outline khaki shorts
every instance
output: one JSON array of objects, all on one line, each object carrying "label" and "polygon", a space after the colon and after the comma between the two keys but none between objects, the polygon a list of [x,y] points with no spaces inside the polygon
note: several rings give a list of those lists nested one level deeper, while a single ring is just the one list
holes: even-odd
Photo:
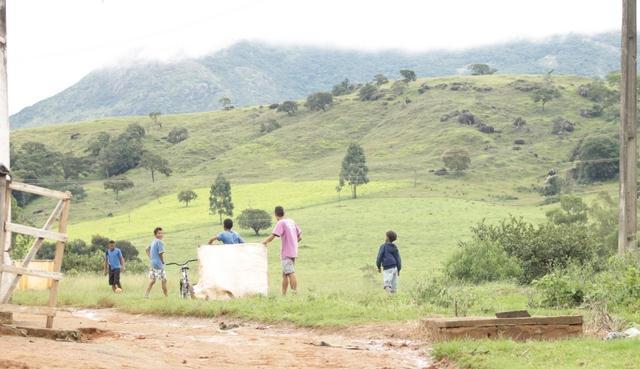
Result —
[{"label": "khaki shorts", "polygon": [[281,260],[282,267],[282,271],[283,275],[289,275],[295,273],[295,258],[285,258]]}]

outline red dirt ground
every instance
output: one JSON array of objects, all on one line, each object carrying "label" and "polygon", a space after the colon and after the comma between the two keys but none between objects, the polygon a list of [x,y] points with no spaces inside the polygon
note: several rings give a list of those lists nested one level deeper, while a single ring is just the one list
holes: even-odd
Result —
[{"label": "red dirt ground", "polygon": [[[0,337],[0,368],[24,369],[45,368],[88,369],[101,368],[110,369],[125,368],[129,369],[228,368],[427,368],[432,361],[424,355],[426,343],[415,338],[415,329],[411,323],[380,326],[363,326],[340,329],[305,329],[281,325],[271,326],[261,324],[225,321],[226,325],[239,324],[235,329],[219,329],[222,320],[180,317],[166,317],[126,314],[110,309],[90,310],[58,311],[53,328],[62,329],[97,328],[97,332],[87,336],[84,342],[62,342],[39,338],[6,336]],[[17,326],[44,327],[44,317],[16,314],[14,319]]]}]

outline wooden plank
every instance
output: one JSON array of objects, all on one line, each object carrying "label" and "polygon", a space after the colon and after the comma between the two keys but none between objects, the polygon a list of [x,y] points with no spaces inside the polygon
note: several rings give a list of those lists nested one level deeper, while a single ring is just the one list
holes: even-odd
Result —
[{"label": "wooden plank", "polygon": [[428,326],[443,328],[468,327],[498,326],[509,325],[581,325],[583,322],[582,316],[558,316],[554,317],[534,317],[512,318],[462,318],[448,319],[440,318],[423,320],[423,323]]},{"label": "wooden plank", "polygon": [[[7,177],[4,175],[0,175],[0,264],[4,264],[5,260],[5,239],[11,236],[6,233],[4,225],[9,220],[9,213],[6,204],[11,202],[7,200],[10,199]],[[3,274],[0,270],[0,296],[3,290],[2,284],[3,278]]]},{"label": "wooden plank", "polygon": [[42,196],[64,200],[70,199],[73,196],[68,192],[63,192],[49,189],[24,183],[16,182],[11,182],[10,187],[12,190],[30,193]]},{"label": "wooden plank", "polygon": [[[36,238],[33,243],[27,254],[23,260],[22,265],[23,268],[28,268],[30,261],[35,257],[37,253],[44,241],[44,238]],[[60,215],[63,205],[63,200],[60,200],[47,220],[44,224],[42,229],[49,230],[53,225],[56,220]],[[0,296],[0,303],[8,303],[11,297],[13,292],[18,285],[21,277],[18,275],[11,280],[10,285],[6,292],[4,296]]]},{"label": "wooden plank", "polygon": [[15,266],[9,265],[0,265],[0,270],[4,272],[12,273],[18,275],[26,275],[43,278],[51,279],[56,280],[60,280],[64,277],[62,273],[44,271],[40,270],[35,270],[22,267]]},{"label": "wooden plank", "polygon": [[68,238],[66,234],[42,229],[23,225],[8,222],[5,225],[5,229],[10,232],[23,234],[32,236],[37,238],[41,238],[53,240],[60,242],[66,242]]},{"label": "wooden plank", "polygon": [[[63,206],[58,227],[61,234],[66,234],[67,230],[67,224],[70,208],[70,199],[63,200]],[[56,244],[56,250],[54,258],[54,272],[60,272],[65,245],[64,241],[58,241]],[[57,296],[59,281],[53,280],[50,292],[48,306],[53,309],[57,303]],[[53,316],[47,316],[46,328],[53,328]]]},{"label": "wooden plank", "polygon": [[496,318],[502,318],[500,319],[507,318],[514,318],[527,317],[531,317],[531,316],[527,310],[519,310],[515,311],[499,312],[495,314]]},{"label": "wooden plank", "polygon": [[46,306],[28,306],[8,304],[0,304],[0,311],[13,313],[24,314],[42,315],[46,315],[51,317],[56,315],[56,309]]},{"label": "wooden plank", "polygon": [[620,139],[619,166],[619,222],[618,253],[623,254],[636,248],[637,244],[637,135],[637,92],[636,88],[637,80],[637,49],[636,0],[622,0],[623,9],[621,41],[621,74],[620,97],[620,122],[619,135]]}]

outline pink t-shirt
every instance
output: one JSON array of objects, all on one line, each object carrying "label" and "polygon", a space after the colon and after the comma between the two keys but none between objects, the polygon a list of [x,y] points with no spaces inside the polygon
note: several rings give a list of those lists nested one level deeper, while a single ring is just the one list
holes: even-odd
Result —
[{"label": "pink t-shirt", "polygon": [[301,231],[297,224],[291,219],[285,218],[278,221],[272,233],[281,238],[281,259],[290,258],[296,258],[298,251],[298,239],[301,235]]}]

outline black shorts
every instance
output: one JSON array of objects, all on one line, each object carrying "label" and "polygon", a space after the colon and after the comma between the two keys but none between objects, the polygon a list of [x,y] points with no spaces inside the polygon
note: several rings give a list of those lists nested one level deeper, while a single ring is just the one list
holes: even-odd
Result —
[{"label": "black shorts", "polygon": [[120,286],[120,269],[111,269],[110,267],[109,272],[109,285],[114,286],[112,285]]}]

